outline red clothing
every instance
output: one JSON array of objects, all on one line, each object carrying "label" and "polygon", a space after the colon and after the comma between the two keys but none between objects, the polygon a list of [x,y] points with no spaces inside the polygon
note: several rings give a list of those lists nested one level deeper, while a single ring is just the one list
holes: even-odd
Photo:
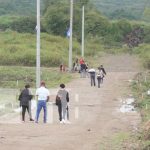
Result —
[{"label": "red clothing", "polygon": [[81,57],[80,61],[80,65],[85,63],[84,62],[84,61]]}]

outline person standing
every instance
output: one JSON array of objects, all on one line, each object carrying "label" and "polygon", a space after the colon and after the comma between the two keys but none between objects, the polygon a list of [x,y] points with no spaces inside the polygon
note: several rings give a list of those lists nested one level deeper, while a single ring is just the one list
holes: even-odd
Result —
[{"label": "person standing", "polygon": [[31,104],[31,100],[33,96],[30,91],[30,89],[29,91],[30,86],[28,83],[26,86],[25,84],[25,89],[22,90],[19,96],[20,104],[20,105],[22,108],[22,121],[25,122],[25,114],[27,109],[28,112],[30,117],[30,121],[34,121],[31,116],[32,116],[31,113],[31,109],[28,109],[32,106],[30,106]]},{"label": "person standing", "polygon": [[[58,107],[59,119],[61,124],[64,123],[70,123],[69,120],[69,110],[68,106],[69,98],[69,94],[67,90],[66,91],[65,86],[64,84],[60,84],[60,90],[58,91],[56,99],[57,99],[57,103],[56,103]],[[66,115],[67,117],[67,122],[66,119]]]},{"label": "person standing", "polygon": [[46,104],[49,100],[49,96],[50,94],[48,89],[46,88],[45,83],[46,82],[42,81],[40,86],[41,87],[36,90],[36,94],[38,102],[37,107],[36,117],[36,121],[34,122],[38,123],[38,121],[41,109],[43,108],[44,112],[44,117],[43,122],[46,123],[47,121],[47,104]]},{"label": "person standing", "polygon": [[91,86],[95,85],[94,86],[96,85],[95,81],[96,71],[94,68],[91,68],[91,70],[90,68],[88,72],[90,73],[91,85]]}]

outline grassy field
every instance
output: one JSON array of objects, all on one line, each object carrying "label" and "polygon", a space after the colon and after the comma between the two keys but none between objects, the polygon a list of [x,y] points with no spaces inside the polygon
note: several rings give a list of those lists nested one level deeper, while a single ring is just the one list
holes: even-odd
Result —
[{"label": "grassy field", "polygon": [[[36,36],[35,34],[23,33],[19,33],[12,31],[6,31],[4,32],[0,32],[0,65],[19,66],[35,66],[36,62]],[[53,36],[45,33],[41,33],[41,65],[46,67],[50,67],[59,66],[62,62],[67,65],[68,63],[68,56],[69,42],[68,38],[64,38],[57,36]],[[91,39],[90,40],[86,40],[85,55],[87,57],[92,57],[101,51],[105,51],[105,50],[102,44],[96,38],[95,40]],[[79,42],[77,42],[74,38],[73,43],[73,59],[74,61],[76,56],[81,57],[81,46]]]},{"label": "grassy field", "polygon": [[[30,83],[33,88],[35,87],[36,73],[36,68],[34,67],[29,67],[11,66],[13,67],[7,66],[0,66],[0,84],[2,88],[12,88],[16,89],[24,87],[25,84]],[[41,68],[41,80],[47,81],[46,82],[48,87],[55,87],[59,85],[60,83],[64,82],[64,83],[68,82],[72,79],[72,75],[68,73],[61,73],[58,68]]]}]

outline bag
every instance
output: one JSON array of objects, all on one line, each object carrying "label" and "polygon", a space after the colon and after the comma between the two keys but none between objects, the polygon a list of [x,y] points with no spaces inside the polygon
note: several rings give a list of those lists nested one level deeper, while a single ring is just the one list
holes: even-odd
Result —
[{"label": "bag", "polygon": [[68,103],[69,101],[69,93],[67,91],[66,99]]},{"label": "bag", "polygon": [[22,93],[21,93],[18,98],[19,101],[21,101],[22,97]]},{"label": "bag", "polygon": [[58,105],[61,103],[61,100],[59,96],[57,95],[56,97],[55,104]]}]

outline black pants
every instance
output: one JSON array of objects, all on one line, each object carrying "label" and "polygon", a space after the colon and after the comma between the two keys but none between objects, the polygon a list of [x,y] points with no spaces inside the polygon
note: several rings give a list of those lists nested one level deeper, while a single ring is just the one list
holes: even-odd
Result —
[{"label": "black pants", "polygon": [[[62,120],[62,107],[61,103],[62,102],[58,103],[57,107],[58,106],[59,119],[61,122]],[[67,106],[66,110],[67,108],[67,118],[69,121],[69,107]]]},{"label": "black pants", "polygon": [[100,85],[102,78],[97,78],[98,82],[98,88],[100,88]]},{"label": "black pants", "polygon": [[59,119],[61,122],[62,120],[62,106],[60,101],[57,106],[58,106]]},{"label": "black pants", "polygon": [[29,114],[29,106],[22,106],[22,121],[25,121],[25,118],[26,108]]},{"label": "black pants", "polygon": [[91,85],[92,87],[94,83],[94,87],[96,85],[95,82],[95,74],[91,74]]}]

